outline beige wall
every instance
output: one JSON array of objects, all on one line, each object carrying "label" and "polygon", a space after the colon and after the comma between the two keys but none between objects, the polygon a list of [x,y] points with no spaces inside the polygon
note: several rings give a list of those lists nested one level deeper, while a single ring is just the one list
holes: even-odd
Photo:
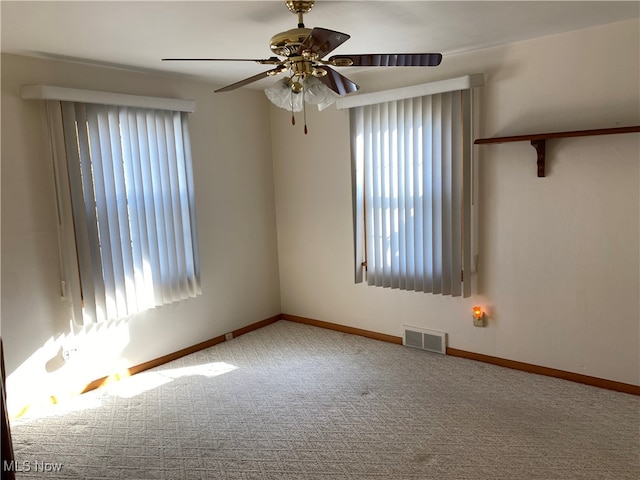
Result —
[{"label": "beige wall", "polygon": [[[26,397],[32,404],[40,396],[64,392],[60,384],[72,378],[68,386],[74,386],[181,349],[280,313],[280,299],[268,106],[261,92],[244,90],[224,95],[214,95],[212,86],[178,79],[2,54],[2,299],[2,328],[9,379],[10,402],[20,406]],[[69,340],[69,311],[59,297],[59,267],[51,156],[48,148],[44,102],[19,99],[20,85],[36,83],[136,94],[194,99],[198,110],[190,116],[196,194],[197,221],[201,263],[202,295],[197,298],[154,309],[123,322],[107,325]],[[76,361],[63,364],[59,350],[64,343],[76,343],[79,349]]]},{"label": "beige wall", "polygon": [[[448,332],[452,347],[633,384],[640,384],[640,196],[640,136],[636,134],[559,140],[548,143],[548,178],[535,177],[535,151],[525,143],[476,147],[478,177],[479,255],[478,294],[467,300],[354,285],[352,268],[353,254],[348,115],[347,111],[308,112],[309,135],[302,134],[301,117],[293,128],[288,112],[267,105],[262,93],[245,90],[214,96],[211,86],[185,80],[8,55],[2,55],[2,326],[12,405],[21,407],[58,391],[61,380],[76,385],[180,349],[282,312],[400,336],[402,323]],[[203,295],[69,338],[68,312],[58,293],[59,273],[52,173],[43,104],[19,99],[19,86],[26,83],[46,83],[70,87],[196,99],[198,109],[191,118]],[[370,91],[483,72],[487,85],[477,91],[477,137],[640,124],[640,26],[636,20],[446,58],[438,69],[346,73]],[[483,304],[490,314],[488,328],[472,327],[471,305]],[[72,341],[81,348],[75,362],[63,363],[59,349]]]},{"label": "beige wall", "polygon": [[[478,169],[479,267],[477,295],[467,300],[355,285],[351,266],[353,253],[348,111],[308,112],[309,135],[304,136],[299,125],[292,128],[288,112],[272,107],[271,114],[282,302],[283,312],[399,336],[405,324],[448,332],[451,347],[633,384],[640,385],[639,310],[640,280],[639,192],[640,135],[633,134],[557,140],[548,143],[548,177],[536,178],[536,152],[527,142],[475,147]],[[640,25],[634,20],[445,58],[439,68],[359,74],[344,70],[367,91],[409,85],[478,72],[485,73],[486,86],[477,90],[477,137],[596,128],[640,124]],[[487,328],[472,327],[471,306],[482,304],[490,314]]]}]

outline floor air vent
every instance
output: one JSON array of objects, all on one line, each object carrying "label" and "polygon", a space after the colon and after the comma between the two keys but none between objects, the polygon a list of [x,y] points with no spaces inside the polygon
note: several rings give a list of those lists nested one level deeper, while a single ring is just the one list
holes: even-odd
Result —
[{"label": "floor air vent", "polygon": [[442,354],[446,354],[446,333],[423,329],[415,327],[403,326],[403,345],[411,347],[418,348]]}]

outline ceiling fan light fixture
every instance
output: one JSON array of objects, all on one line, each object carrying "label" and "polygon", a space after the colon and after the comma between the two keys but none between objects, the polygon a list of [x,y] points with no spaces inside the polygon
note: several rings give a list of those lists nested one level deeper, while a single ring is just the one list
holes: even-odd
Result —
[{"label": "ceiling fan light fixture", "polygon": [[305,101],[310,104],[317,106],[319,111],[322,111],[334,103],[339,97],[339,95],[329,88],[317,78],[314,76],[307,76],[304,81],[305,97]]},{"label": "ceiling fan light fixture", "polygon": [[[270,50],[277,55],[264,59],[181,58],[167,58],[162,60],[171,61],[249,61],[276,67],[271,69],[218,89],[214,92],[227,92],[274,75],[289,71],[290,77],[265,90],[266,95],[275,105],[288,110],[296,111],[298,102],[303,102],[302,109],[305,103],[314,103],[321,110],[334,102],[337,97],[357,92],[361,87],[331,67],[407,67],[438,66],[443,58],[441,53],[411,53],[343,54],[325,59],[326,55],[332,52],[350,38],[348,34],[320,27],[310,28],[305,27],[303,17],[313,6],[316,0],[283,0],[290,11],[298,16],[297,28],[278,33],[270,39]],[[297,96],[303,97],[298,101]],[[308,101],[306,97],[314,99]]]},{"label": "ceiling fan light fixture", "polygon": [[298,81],[293,81],[290,77],[286,77],[278,81],[272,86],[265,89],[265,94],[270,101],[278,107],[289,111],[298,112],[303,111],[303,101],[308,104],[315,105],[321,111],[333,104],[340,96],[334,92],[318,79],[313,76],[306,76]]},{"label": "ceiling fan light fixture", "polygon": [[274,83],[272,86],[265,89],[265,94],[270,101],[279,108],[294,112],[300,112],[303,108],[303,100],[302,95],[294,93],[291,87],[292,85],[292,80],[288,76]]},{"label": "ceiling fan light fixture", "polygon": [[186,61],[202,60],[213,61],[249,61],[276,66],[274,68],[218,89],[214,92],[226,92],[289,70],[289,77],[281,80],[265,90],[265,94],[273,104],[292,113],[292,124],[296,125],[294,112],[304,112],[304,131],[307,135],[306,112],[306,104],[316,105],[320,111],[333,104],[340,96],[354,93],[361,87],[331,67],[422,66],[438,66],[443,58],[440,53],[406,53],[342,55],[323,59],[350,38],[348,34],[320,27],[306,28],[302,17],[312,9],[316,0],[283,0],[288,9],[298,17],[297,28],[278,33],[270,39],[270,50],[277,55],[266,59],[224,59],[210,58],[206,59],[184,58],[163,59],[163,60]]}]

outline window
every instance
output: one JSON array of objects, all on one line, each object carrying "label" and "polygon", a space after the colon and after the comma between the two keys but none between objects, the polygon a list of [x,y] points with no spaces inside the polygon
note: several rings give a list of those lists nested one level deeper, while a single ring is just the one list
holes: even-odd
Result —
[{"label": "window", "polygon": [[[466,89],[353,107],[350,109],[352,148],[356,282],[366,281],[370,285],[456,296],[470,296],[471,190],[471,91]],[[463,270],[468,273],[463,282]]]},{"label": "window", "polygon": [[[187,116],[187,112],[128,106],[119,106],[67,101],[48,101],[47,105],[54,149],[62,153],[55,163],[61,224],[66,224],[67,237],[60,243],[67,266],[65,276],[73,284],[74,308],[85,324],[124,317],[151,308],[195,296],[200,293],[199,267],[194,205],[194,187]],[[60,200],[65,198],[70,205],[66,220]],[[73,250],[64,247],[64,240],[73,240]]]}]

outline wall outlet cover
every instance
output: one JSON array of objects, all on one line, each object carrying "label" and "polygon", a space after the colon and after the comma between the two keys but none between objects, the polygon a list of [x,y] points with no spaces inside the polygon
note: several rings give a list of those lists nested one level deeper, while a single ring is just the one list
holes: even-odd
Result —
[{"label": "wall outlet cover", "polygon": [[483,315],[481,318],[477,319],[478,318],[473,318],[473,325],[477,327],[486,327],[486,317],[483,313]]}]

